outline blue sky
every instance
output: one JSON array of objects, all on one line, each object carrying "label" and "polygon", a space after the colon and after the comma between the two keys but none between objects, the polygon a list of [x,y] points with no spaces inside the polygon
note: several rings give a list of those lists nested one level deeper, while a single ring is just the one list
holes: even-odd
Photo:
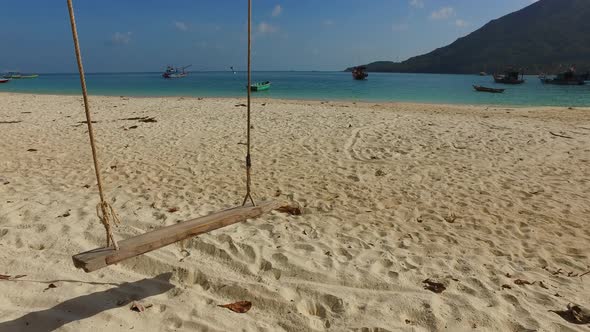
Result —
[{"label": "blue sky", "polygon": [[[378,60],[403,60],[445,45],[477,29],[489,21],[532,4],[532,0],[253,0],[253,70],[341,70],[350,65]],[[192,70],[225,70],[230,66],[240,69],[245,69],[247,0],[74,0],[85,67],[88,72],[145,71],[160,71],[165,64],[193,64]],[[66,0],[2,0],[2,28],[0,32],[0,71],[17,70],[24,72],[75,72],[76,68],[66,4]]]}]

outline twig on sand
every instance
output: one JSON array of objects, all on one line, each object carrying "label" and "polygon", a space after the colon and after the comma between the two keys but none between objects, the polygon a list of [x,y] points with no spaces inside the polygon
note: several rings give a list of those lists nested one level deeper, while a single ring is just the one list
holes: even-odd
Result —
[{"label": "twig on sand", "polygon": [[554,136],[565,138],[569,139],[573,139],[573,137],[559,134],[557,134],[553,132],[549,131],[550,134]]}]

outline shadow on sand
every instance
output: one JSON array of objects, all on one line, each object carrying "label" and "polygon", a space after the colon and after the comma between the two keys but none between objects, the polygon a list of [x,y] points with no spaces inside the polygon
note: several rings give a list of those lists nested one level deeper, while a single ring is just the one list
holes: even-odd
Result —
[{"label": "shadow on sand", "polygon": [[130,283],[123,283],[116,287],[103,291],[81,296],[68,300],[48,309],[29,313],[19,318],[5,322],[0,322],[0,331],[53,331],[71,322],[91,317],[104,311],[123,306],[128,306],[131,302],[147,298],[156,295],[164,293],[175,287],[169,281],[172,275],[171,273],[165,273],[151,279],[145,279]]}]

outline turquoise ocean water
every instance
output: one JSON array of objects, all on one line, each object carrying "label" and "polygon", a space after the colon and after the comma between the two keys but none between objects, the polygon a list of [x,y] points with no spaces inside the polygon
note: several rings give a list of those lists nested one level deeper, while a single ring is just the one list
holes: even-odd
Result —
[{"label": "turquoise ocean water", "polygon": [[[390,101],[465,104],[496,104],[522,106],[590,106],[590,84],[583,86],[562,86],[544,85],[534,76],[527,76],[525,84],[515,86],[494,84],[491,76],[426,74],[371,73],[367,81],[354,81],[349,73],[341,72],[253,72],[253,81],[272,81],[271,90],[254,93],[255,97],[294,99],[368,101]],[[168,80],[161,78],[160,73],[129,73],[87,74],[87,83],[91,94],[114,96],[182,96],[205,97],[241,97],[245,96],[246,73],[216,72],[191,72],[188,77],[182,79]],[[0,91],[51,94],[80,94],[79,80],[77,74],[45,74],[36,79],[14,80],[6,84],[0,84]],[[472,87],[473,84],[494,87],[507,88],[504,94],[494,94],[475,92]]]}]

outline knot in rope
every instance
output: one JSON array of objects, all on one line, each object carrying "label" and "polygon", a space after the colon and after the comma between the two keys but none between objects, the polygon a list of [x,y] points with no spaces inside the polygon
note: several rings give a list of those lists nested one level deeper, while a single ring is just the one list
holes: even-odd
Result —
[{"label": "knot in rope", "polygon": [[96,208],[98,217],[105,228],[106,234],[107,244],[107,248],[110,244],[111,240],[115,249],[116,250],[120,249],[116,241],[112,232],[111,226],[111,222],[116,226],[120,225],[120,220],[112,207],[108,203],[103,201],[103,202],[98,203]]}]

